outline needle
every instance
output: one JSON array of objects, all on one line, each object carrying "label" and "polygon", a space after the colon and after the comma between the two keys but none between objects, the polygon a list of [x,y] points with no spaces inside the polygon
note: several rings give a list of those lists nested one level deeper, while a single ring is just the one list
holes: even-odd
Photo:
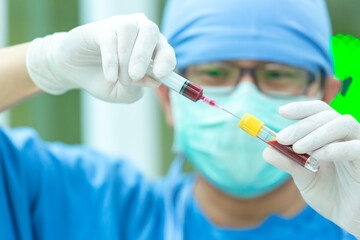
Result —
[{"label": "needle", "polygon": [[223,107],[221,105],[221,109],[226,112],[235,117],[241,120],[242,119],[238,116],[227,110]]},{"label": "needle", "polygon": [[207,104],[216,108],[224,110],[224,111],[233,116],[241,120],[242,118],[239,117],[231,112],[227,110],[222,106],[217,103],[213,100],[205,96],[202,96],[201,99],[203,102]]}]

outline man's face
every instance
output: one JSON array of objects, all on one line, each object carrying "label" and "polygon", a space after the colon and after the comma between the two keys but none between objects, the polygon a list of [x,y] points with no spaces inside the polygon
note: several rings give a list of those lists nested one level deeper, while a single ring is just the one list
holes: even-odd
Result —
[{"label": "man's face", "polygon": [[[236,120],[224,114],[212,110],[201,104],[195,104],[175,93],[171,94],[171,105],[169,99],[169,92],[167,88],[162,86],[159,90],[159,95],[169,124],[174,126],[175,134],[174,149],[186,155],[195,168],[207,179],[226,192],[238,196],[254,196],[265,189],[269,189],[287,179],[287,175],[283,172],[266,164],[262,159],[262,152],[265,146],[240,131],[236,131]],[[278,131],[290,124],[289,120],[281,117],[278,112],[279,106],[301,99],[306,100],[306,97],[318,98],[321,92],[324,100],[327,96],[334,97],[338,89],[330,84],[324,84],[329,86],[322,87],[321,78],[309,77],[311,74],[307,70],[276,63],[257,61],[239,60],[222,62],[200,64],[189,66],[182,72],[185,77],[199,86],[203,87],[205,95],[213,99],[236,115],[241,116],[248,112],[257,116],[271,129]],[[330,83],[335,81],[330,79],[324,82]],[[261,175],[260,172],[267,172]]]},{"label": "man's face", "polygon": [[[313,73],[313,80],[309,81],[309,75],[307,70],[277,63],[273,63],[261,61],[245,60],[237,60],[233,61],[228,61],[188,66],[184,72],[184,76],[195,83],[201,86],[233,86],[242,81],[248,81],[258,86],[262,92],[274,95],[278,94],[287,97],[294,95],[304,95],[308,97],[315,97],[322,93],[322,100],[328,103],[335,97],[341,86],[341,82],[331,76],[326,79],[321,79],[319,73]],[[161,86],[158,90],[159,97],[165,113],[169,125],[173,126],[173,120],[171,112],[171,107],[168,95],[168,90],[165,86]],[[243,69],[253,69],[253,71],[248,71]]]}]

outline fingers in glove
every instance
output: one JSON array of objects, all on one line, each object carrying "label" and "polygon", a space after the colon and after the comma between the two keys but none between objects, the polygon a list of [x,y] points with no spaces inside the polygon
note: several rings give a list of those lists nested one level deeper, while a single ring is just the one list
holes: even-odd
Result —
[{"label": "fingers in glove", "polygon": [[115,83],[116,82],[118,78],[119,68],[119,64],[117,52],[117,38],[115,33],[112,33],[105,36],[102,36],[97,42],[100,48],[102,61],[102,66],[105,78],[105,79],[111,83]]},{"label": "fingers in glove", "polygon": [[319,100],[314,100],[316,101],[308,101],[296,102],[288,104],[285,105],[279,108],[279,111],[280,115],[288,119],[295,120],[300,120],[320,112],[328,110],[332,110],[332,109],[329,105],[324,102]]},{"label": "fingers in glove", "polygon": [[292,145],[297,141],[304,137],[316,129],[340,116],[340,114],[333,110],[325,110],[308,117],[293,124],[287,127],[278,133],[276,138],[279,143],[285,145]]},{"label": "fingers in glove", "polygon": [[162,84],[159,81],[155,80],[149,76],[147,75],[145,75],[145,77],[137,82],[137,84],[143,86],[152,88],[156,88],[160,86]]},{"label": "fingers in glove", "polygon": [[160,38],[155,50],[153,57],[154,59],[153,68],[153,72],[156,78],[162,78],[170,74],[174,69],[176,65],[176,62],[175,53],[173,49],[168,43],[166,39],[163,35],[160,35]]},{"label": "fingers in glove", "polygon": [[129,63],[129,74],[132,80],[137,81],[141,80],[145,75],[149,65],[156,46],[157,46],[159,40],[160,32],[158,26],[154,23],[148,20],[143,20],[138,23],[139,30],[132,52]]},{"label": "fingers in glove", "polygon": [[300,153],[305,153],[313,151],[322,147],[328,144],[336,141],[351,140],[358,139],[360,136],[360,130],[359,124],[352,116],[348,115],[342,115],[320,127],[310,133],[306,136],[294,143],[293,148],[295,152]]},{"label": "fingers in glove", "polygon": [[129,61],[131,57],[132,50],[134,46],[138,33],[139,28],[135,21],[125,21],[120,23],[119,23],[116,31],[117,35],[117,50],[119,61],[119,76],[118,80],[125,86],[130,86],[132,81],[128,71],[129,65]]},{"label": "fingers in glove", "polygon": [[340,142],[336,142],[328,144],[321,148],[313,152],[312,156],[316,158],[320,161],[340,161],[344,160],[349,161],[360,161],[360,140],[349,140],[351,141]]}]

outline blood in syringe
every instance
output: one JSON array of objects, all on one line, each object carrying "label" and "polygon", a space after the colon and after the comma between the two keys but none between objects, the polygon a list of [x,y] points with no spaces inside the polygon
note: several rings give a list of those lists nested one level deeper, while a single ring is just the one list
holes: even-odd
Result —
[{"label": "blood in syringe", "polygon": [[286,156],[294,160],[298,163],[303,166],[305,166],[307,161],[310,157],[310,155],[308,154],[299,154],[293,151],[292,145],[282,145],[276,141],[269,141],[265,143],[267,143]]},{"label": "blood in syringe", "polygon": [[193,101],[196,102],[201,99],[203,102],[208,104],[211,106],[221,109],[222,107],[213,100],[203,95],[203,89],[194,84],[190,82],[188,82],[185,86],[184,84],[182,91],[181,91],[184,96]]},{"label": "blood in syringe", "polygon": [[182,95],[183,95],[189,99],[195,102],[201,99],[203,95],[203,89],[194,84],[190,82],[184,86],[184,87]]},{"label": "blood in syringe", "polygon": [[201,100],[205,103],[209,105],[217,108],[222,109],[222,107],[213,100],[205,96],[201,96]]},{"label": "blood in syringe", "polygon": [[192,101],[196,102],[201,99],[204,103],[206,103],[211,106],[221,109],[223,108],[213,100],[203,95],[203,89],[194,84],[190,82],[188,82],[183,86],[182,93],[180,93]]}]

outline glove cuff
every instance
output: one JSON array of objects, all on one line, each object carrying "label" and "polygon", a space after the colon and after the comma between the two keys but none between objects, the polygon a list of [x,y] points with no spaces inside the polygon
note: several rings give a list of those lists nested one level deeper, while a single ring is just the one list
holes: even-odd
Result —
[{"label": "glove cuff", "polygon": [[42,38],[37,38],[31,42],[27,51],[26,58],[26,66],[31,79],[39,88],[45,92],[56,95],[62,94],[71,89],[72,87],[67,86],[63,79],[58,79],[60,75],[56,72],[57,64],[53,55],[55,48],[59,47],[66,33],[55,33],[55,34],[46,36]]}]

